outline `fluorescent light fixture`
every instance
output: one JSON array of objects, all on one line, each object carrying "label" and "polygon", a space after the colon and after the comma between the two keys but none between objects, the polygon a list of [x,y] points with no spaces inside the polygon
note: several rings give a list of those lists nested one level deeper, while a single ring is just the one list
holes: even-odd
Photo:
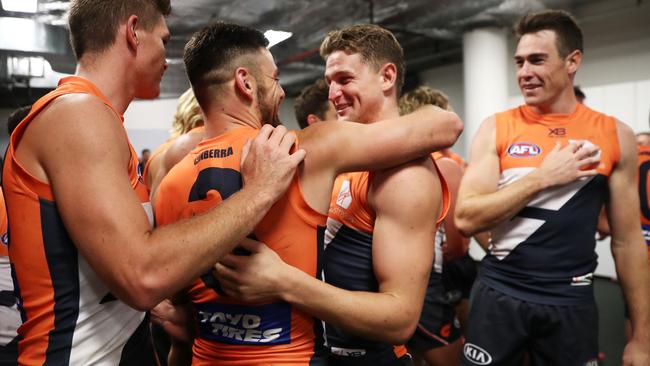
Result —
[{"label": "fluorescent light fixture", "polygon": [[264,34],[264,36],[268,39],[269,43],[268,47],[266,48],[270,48],[277,44],[282,42],[289,38],[294,34],[290,32],[271,30],[267,30]]},{"label": "fluorescent light fixture", "polygon": [[8,11],[19,12],[32,13],[36,13],[38,7],[37,0],[1,0],[3,10]]}]

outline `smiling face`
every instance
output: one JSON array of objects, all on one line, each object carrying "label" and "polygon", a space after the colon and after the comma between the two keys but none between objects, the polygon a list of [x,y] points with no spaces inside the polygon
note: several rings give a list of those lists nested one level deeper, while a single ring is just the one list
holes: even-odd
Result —
[{"label": "smiling face", "polygon": [[518,83],[526,104],[538,107],[545,107],[553,104],[570,89],[571,95],[573,91],[572,80],[577,68],[574,58],[579,51],[575,51],[563,58],[558,53],[555,31],[550,30],[543,30],[533,33],[524,34],[518,43],[514,59],[516,64]]},{"label": "smiling face", "polygon": [[382,78],[379,71],[374,66],[363,60],[360,54],[341,51],[336,51],[327,56],[325,77],[329,85],[329,99],[333,104],[339,120],[343,120],[367,123],[374,121],[383,101],[384,95],[382,91]]},{"label": "smiling face", "polygon": [[160,93],[160,83],[167,66],[165,55],[165,46],[171,36],[164,18],[162,14],[155,25],[150,29],[141,28],[137,33],[139,42],[138,49],[138,56],[135,67],[138,80],[136,87],[135,96],[144,99],[151,99],[157,97]]}]

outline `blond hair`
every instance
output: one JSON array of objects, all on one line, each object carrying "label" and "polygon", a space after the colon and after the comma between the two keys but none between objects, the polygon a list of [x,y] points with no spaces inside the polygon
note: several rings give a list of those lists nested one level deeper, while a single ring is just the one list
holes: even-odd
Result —
[{"label": "blond hair", "polygon": [[191,88],[188,88],[179,98],[176,111],[172,125],[173,131],[178,134],[184,134],[195,128],[203,125],[204,123],[202,112]]},{"label": "blond hair", "polygon": [[421,86],[407,93],[400,98],[399,103],[400,114],[404,115],[405,114],[411,113],[420,107],[428,104],[433,105],[446,110],[450,110],[449,100],[447,96],[439,90],[433,89],[427,86]]}]

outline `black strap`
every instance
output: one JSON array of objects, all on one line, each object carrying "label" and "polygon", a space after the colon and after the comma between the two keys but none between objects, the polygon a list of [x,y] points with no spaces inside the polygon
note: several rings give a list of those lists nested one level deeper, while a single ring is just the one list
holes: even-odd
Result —
[{"label": "black strap", "polygon": [[1,291],[0,292],[0,306],[12,307],[16,304],[17,300],[15,296],[13,291],[3,290]]}]

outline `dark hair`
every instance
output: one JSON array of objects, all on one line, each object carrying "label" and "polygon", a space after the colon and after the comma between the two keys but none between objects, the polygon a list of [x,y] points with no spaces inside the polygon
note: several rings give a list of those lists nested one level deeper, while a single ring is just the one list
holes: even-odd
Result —
[{"label": "dark hair", "polygon": [[330,103],[328,99],[329,88],[324,79],[317,79],[314,83],[303,88],[300,94],[294,101],[294,110],[297,121],[301,128],[305,129],[309,125],[307,120],[309,114],[313,114],[324,120],[326,112]]},{"label": "dark hair", "polygon": [[68,22],[70,31],[70,41],[74,52],[78,61],[86,52],[102,52],[114,43],[118,26],[124,22],[132,15],[137,15],[140,23],[146,29],[154,28],[161,14],[166,17],[171,11],[170,0],[73,0],[70,6]]},{"label": "dark hair", "polygon": [[31,110],[32,105],[20,107],[15,110],[8,116],[7,121],[7,130],[9,135],[11,135],[13,131],[22,120],[28,115]]},{"label": "dark hair", "polygon": [[[186,45],[183,57],[187,74],[199,104],[204,108],[209,96],[202,93],[202,87],[209,85],[218,85],[230,80],[236,67],[247,63],[239,58],[263,50],[268,45],[268,41],[262,33],[252,28],[231,23],[218,22],[195,32]],[[252,67],[251,73],[257,70],[253,63],[246,66]]]},{"label": "dark hair", "polygon": [[566,11],[558,10],[549,10],[536,13],[530,13],[520,18],[515,27],[515,32],[519,38],[526,34],[535,33],[544,30],[551,30],[555,32],[556,36],[556,47],[560,56],[565,57],[575,50],[583,51],[583,39],[582,32],[573,16]]},{"label": "dark hair", "polygon": [[344,29],[329,32],[320,47],[320,54],[325,60],[332,53],[336,51],[348,51],[359,53],[364,61],[369,63],[378,69],[385,63],[392,63],[396,66],[397,72],[396,86],[397,96],[401,95],[401,90],[404,84],[405,68],[404,55],[403,50],[396,38],[391,32],[379,26],[372,24],[362,24],[348,27]]},{"label": "dark hair", "polygon": [[575,96],[582,99],[586,99],[586,96],[579,86],[574,86],[574,92]]}]

